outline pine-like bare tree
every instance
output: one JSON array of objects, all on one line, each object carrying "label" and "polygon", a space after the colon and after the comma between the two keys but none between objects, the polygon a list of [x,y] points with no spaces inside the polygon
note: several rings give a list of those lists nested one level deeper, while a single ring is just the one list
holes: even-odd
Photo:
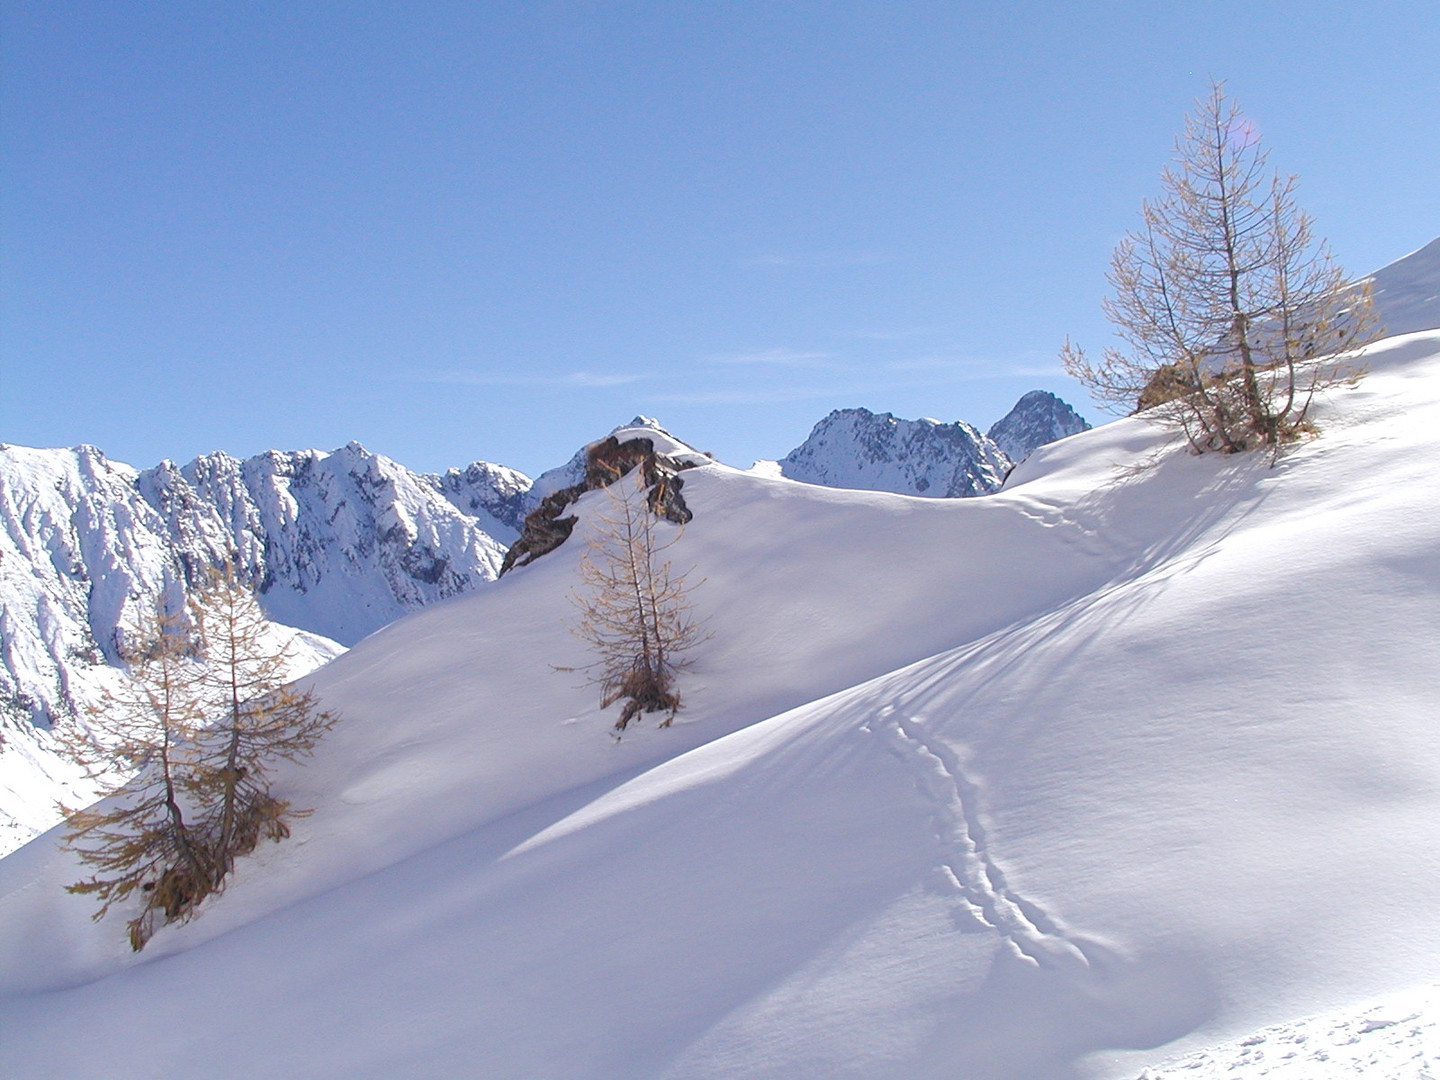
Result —
[{"label": "pine-like bare tree", "polygon": [[1324,243],[1315,239],[1311,218],[1295,205],[1296,178],[1270,172],[1255,129],[1217,83],[1186,120],[1173,163],[1162,172],[1163,197],[1142,205],[1142,224],[1115,248],[1107,278],[1114,292],[1103,308],[1129,350],[1106,349],[1097,363],[1068,341],[1061,355],[1066,369],[1106,405],[1122,412],[1147,410],[1153,418],[1183,430],[1195,452],[1277,448],[1308,430],[1307,411],[1317,390],[1358,378],[1363,369],[1351,362],[1355,350],[1380,336],[1367,287],[1350,284]]},{"label": "pine-like bare tree", "polygon": [[320,709],[312,691],[302,692],[287,683],[288,655],[266,647],[268,623],[251,587],[241,581],[232,563],[210,572],[202,586],[191,594],[190,607],[204,652],[207,705],[212,724],[199,736],[201,751],[195,766],[193,785],[205,806],[205,832],[212,848],[216,888],[233,867],[235,859],[251,852],[262,838],[278,841],[290,835],[288,820],[303,813],[272,794],[269,781],[270,770],[281,760],[296,761],[310,754],[317,741],[336,721],[335,715]]},{"label": "pine-like bare tree", "polygon": [[615,729],[622,732],[639,713],[665,712],[661,727],[669,726],[682,702],[675,686],[676,675],[691,663],[687,654],[704,636],[690,605],[688,575],[675,572],[671,561],[663,557],[682,535],[678,530],[666,538],[657,534],[658,521],[648,506],[644,484],[638,471],[604,489],[610,502],[596,517],[596,525],[580,567],[581,586],[570,595],[580,617],[574,631],[587,643],[596,659],[589,669],[602,694],[601,708],[624,701]]},{"label": "pine-like bare tree", "polygon": [[131,772],[128,779],[112,787],[106,800],[87,810],[67,811],[66,843],[99,873],[68,888],[73,893],[96,895],[103,903],[93,918],[98,919],[137,891],[143,897],[139,912],[127,924],[130,946],[138,952],[154,932],[157,920],[182,922],[214,887],[216,877],[211,848],[197,822],[191,768],[193,741],[203,718],[195,640],[183,615],[167,609],[163,598],[150,615],[126,628],[120,652],[130,678],[91,712],[88,734],[71,739],[72,752],[85,764],[123,765]]},{"label": "pine-like bare tree", "polygon": [[68,812],[67,844],[100,873],[68,888],[72,892],[96,895],[103,902],[96,919],[138,891],[144,900],[128,926],[131,947],[140,951],[160,923],[189,919],[203,898],[222,889],[237,857],[250,853],[263,837],[279,841],[290,834],[288,821],[302,813],[272,793],[268,778],[277,761],[304,758],[336,718],[319,709],[313,695],[286,684],[287,658],[267,647],[268,625],[253,593],[228,566],[212,572],[179,612],[159,603],[153,616],[126,634],[122,655],[130,680],[93,712],[88,736],[72,740],[72,750],[82,762],[127,765],[133,773],[91,809]]}]

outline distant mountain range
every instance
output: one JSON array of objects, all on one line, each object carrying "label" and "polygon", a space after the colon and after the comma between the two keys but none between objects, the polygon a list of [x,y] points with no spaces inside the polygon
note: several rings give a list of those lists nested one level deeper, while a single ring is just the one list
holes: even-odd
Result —
[{"label": "distant mountain range", "polygon": [[1000,488],[1009,469],[1037,447],[1088,429],[1090,425],[1062,400],[1046,391],[1033,391],[1023,396],[1013,409],[984,435],[964,420],[946,424],[933,419],[905,420],[863,409],[836,410],[817,424],[808,439],[777,464],[785,477],[826,486],[884,491],[930,497],[966,497],[987,494]]},{"label": "distant mountain range", "polygon": [[[53,822],[55,794],[84,798],[85,783],[47,750],[52,723],[82,716],[117,679],[117,632],[162,593],[178,597],[209,568],[232,556],[257,587],[280,641],[288,642],[296,674],[315,667],[401,615],[493,581],[527,514],[545,494],[574,482],[584,454],[534,480],[515,470],[481,461],[443,474],[421,474],[354,443],[333,451],[270,451],[245,460],[214,452],[182,466],[166,461],[144,471],[110,460],[97,448],[36,449],[0,444],[0,817],[0,853]],[[999,443],[963,423],[900,420],[858,409],[832,414],[785,461],[785,473],[810,482],[932,495],[975,495],[997,490],[1011,461],[1039,443],[1087,426],[1052,394],[1030,394],[993,430],[1009,441]],[[635,424],[659,428],[655,421],[637,417]]]},{"label": "distant mountain range", "polygon": [[179,467],[168,461],[144,472],[109,460],[95,447],[38,450],[0,444],[0,790],[0,851],[10,831],[25,835],[53,821],[54,784],[83,795],[84,784],[46,751],[46,731],[57,720],[82,716],[115,678],[117,631],[165,593],[177,598],[207,569],[233,557],[258,588],[279,640],[288,641],[295,675],[311,669],[402,614],[493,579],[523,516],[530,480],[516,471],[482,463],[439,476],[417,474],[354,443],[335,451],[270,452],[242,461],[218,452]]},{"label": "distant mountain range", "polygon": [[[0,725],[48,725],[56,718],[76,715],[93,696],[84,692],[88,669],[110,667],[115,661],[116,630],[159,594],[191,585],[204,570],[232,556],[258,585],[267,614],[281,625],[304,631],[317,656],[330,656],[405,613],[494,579],[529,510],[547,493],[574,482],[584,454],[534,481],[515,470],[481,461],[440,475],[421,474],[354,443],[329,453],[269,451],[243,461],[217,452],[180,466],[168,461],[143,471],[110,460],[94,446],[42,450],[0,444],[0,624],[5,630],[0,666]],[[821,484],[944,496],[985,494],[998,488],[1012,461],[1038,444],[1088,426],[1054,396],[1036,391],[991,430],[1000,443],[962,422],[906,421],[860,409],[833,413],[782,463],[786,475]]]},{"label": "distant mountain range", "polygon": [[[0,854],[54,822],[53,798],[62,793],[82,800],[87,782],[49,750],[48,728],[56,721],[81,716],[117,678],[116,630],[166,591],[178,597],[205,569],[233,556],[256,583],[279,641],[288,641],[296,675],[326,661],[401,615],[493,581],[526,516],[544,495],[577,482],[584,454],[534,480],[515,470],[481,461],[440,474],[421,474],[354,443],[333,451],[270,451],[242,461],[218,452],[179,466],[167,461],[143,471],[110,460],[94,446],[41,450],[0,444]],[[980,496],[1000,489],[1009,470],[1036,447],[1087,429],[1088,424],[1054,394],[1033,390],[984,435],[964,421],[907,420],[862,409],[837,410],[819,422],[805,441],[769,468],[806,483],[934,497]],[[1367,278],[1387,332],[1396,335],[1440,326],[1440,239]],[[631,426],[660,427],[655,421],[637,417]]]},{"label": "distant mountain range", "polygon": [[[1440,561],[1440,331],[1377,342],[1365,381],[1315,403],[1320,436],[1272,468],[1264,455],[1191,457],[1169,432],[1132,417],[1033,451],[993,496],[949,500],[840,490],[722,466],[644,426],[618,431],[585,480],[601,483],[643,439],[678,466],[690,524],[658,527],[704,637],[678,683],[684,706],[668,729],[654,713],[615,738],[618,706],[580,672],[597,655],[571,629],[586,540],[617,527],[615,502],[576,494],[574,538],[502,579],[399,619],[318,670],[305,685],[341,717],[304,763],[277,763],[276,792],[310,810],[282,845],[263,844],[187,924],[164,927],[143,957],[126,950],[124,924],[140,897],[95,923],[96,902],[63,889],[94,871],[51,834],[0,861],[0,1073],[71,1080],[442,1077],[694,1080],[1249,1078],[1434,1077],[1435,996],[1422,993],[1440,967]],[[361,498],[392,525],[395,558],[426,529],[379,509],[404,500],[350,484],[347,465],[326,508],[340,525]]]}]

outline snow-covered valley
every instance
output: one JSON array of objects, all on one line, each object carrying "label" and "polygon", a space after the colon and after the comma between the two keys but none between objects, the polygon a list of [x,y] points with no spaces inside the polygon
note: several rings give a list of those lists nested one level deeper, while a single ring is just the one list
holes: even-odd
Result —
[{"label": "snow-covered valley", "polygon": [[[62,890],[83,872],[52,831],[0,862],[0,1072],[19,1077],[346,1077],[805,1078],[1075,1080],[1187,1075],[1258,1030],[1440,982],[1440,442],[1440,333],[1428,331],[1372,346],[1369,377],[1318,404],[1321,435],[1280,458],[1194,456],[1140,419],[1123,420],[1034,451],[996,495],[957,501],[830,489],[710,463],[684,473],[693,518],[669,556],[695,570],[694,604],[710,636],[681,682],[686,705],[672,729],[646,722],[617,741],[591,687],[566,669],[586,662],[567,598],[602,492],[582,496],[575,539],[493,584],[389,624],[307,679],[341,719],[310,764],[283,772],[283,795],[315,811],[285,844],[263,847],[190,924],[166,928],[136,957],[113,920],[91,923],[92,902]],[[1224,1076],[1265,1076],[1238,1051]]]}]

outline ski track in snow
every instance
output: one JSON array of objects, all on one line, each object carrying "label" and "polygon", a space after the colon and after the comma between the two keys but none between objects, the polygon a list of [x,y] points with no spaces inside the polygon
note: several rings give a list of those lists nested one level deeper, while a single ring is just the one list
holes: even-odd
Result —
[{"label": "ski track in snow", "polygon": [[979,924],[1000,934],[1021,956],[1039,966],[1052,969],[1089,967],[1089,958],[1038,905],[1012,890],[989,852],[986,835],[978,813],[979,793],[977,784],[968,777],[954,750],[927,732],[918,718],[904,719],[893,706],[885,706],[875,724],[864,724],[864,730],[884,736],[890,749],[911,772],[917,787],[931,805],[933,828],[943,854],[938,870],[942,887],[959,899],[966,914]]}]

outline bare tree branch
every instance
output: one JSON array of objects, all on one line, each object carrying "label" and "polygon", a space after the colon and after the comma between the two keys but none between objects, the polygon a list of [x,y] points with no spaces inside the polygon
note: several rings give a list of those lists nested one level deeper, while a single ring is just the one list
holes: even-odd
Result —
[{"label": "bare tree branch", "polygon": [[1217,83],[1186,120],[1172,163],[1161,172],[1162,198],[1142,205],[1142,227],[1129,233],[1114,250],[1107,278],[1114,292],[1102,305],[1128,350],[1106,349],[1097,363],[1068,340],[1060,355],[1067,372],[1084,383],[1101,404],[1121,412],[1143,411],[1154,420],[1183,431],[1195,451],[1235,452],[1258,447],[1278,448],[1312,428],[1306,416],[1316,391],[1363,375],[1352,359],[1355,351],[1380,335],[1367,287],[1351,285],[1323,242],[1315,241],[1312,220],[1294,204],[1295,178],[1271,174],[1253,127]]}]

